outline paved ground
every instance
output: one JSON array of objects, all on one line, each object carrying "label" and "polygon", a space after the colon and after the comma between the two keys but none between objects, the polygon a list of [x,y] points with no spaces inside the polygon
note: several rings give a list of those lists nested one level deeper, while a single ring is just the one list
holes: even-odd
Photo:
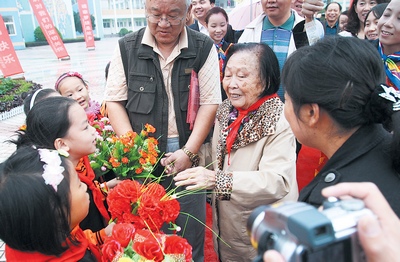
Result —
[{"label": "paved ground", "polygon": [[[68,71],[76,71],[82,74],[83,78],[89,82],[89,89],[92,98],[98,101],[102,100],[105,84],[105,77],[104,72],[106,64],[110,61],[114,49],[119,38],[106,38],[102,40],[94,42],[96,46],[95,50],[88,51],[84,42],[65,44],[67,50],[70,56],[70,60],[59,61],[49,46],[34,47],[16,51],[22,67],[25,72],[24,75],[26,79],[43,85],[43,88],[54,88],[54,84],[59,75]],[[11,118],[0,121],[0,162],[3,162],[15,149],[13,145],[5,142],[11,138],[16,130],[25,122],[25,114],[20,114]],[[4,243],[0,241],[0,262],[5,261],[4,255]]]}]

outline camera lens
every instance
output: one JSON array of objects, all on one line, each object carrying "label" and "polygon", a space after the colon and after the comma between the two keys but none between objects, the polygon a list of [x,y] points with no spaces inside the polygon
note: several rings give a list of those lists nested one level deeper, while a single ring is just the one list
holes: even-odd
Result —
[{"label": "camera lens", "polygon": [[255,221],[258,216],[265,211],[268,207],[269,206],[264,205],[262,206],[260,206],[254,209],[250,215],[247,221],[247,231],[250,236],[251,234],[252,228]]}]

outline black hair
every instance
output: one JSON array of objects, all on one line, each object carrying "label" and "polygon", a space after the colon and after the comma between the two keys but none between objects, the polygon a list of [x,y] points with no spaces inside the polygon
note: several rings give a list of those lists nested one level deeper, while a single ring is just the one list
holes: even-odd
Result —
[{"label": "black hair", "polygon": [[105,71],[105,78],[107,81],[108,77],[108,74],[111,61],[110,61],[106,64]]},{"label": "black hair", "polygon": [[207,13],[205,19],[205,23],[208,24],[209,19],[213,14],[217,14],[222,13],[225,18],[228,23],[229,21],[229,20],[228,16],[226,12],[223,8],[219,7],[214,7],[210,9]]},{"label": "black hair", "polygon": [[[349,16],[348,22],[346,26],[346,30],[352,34],[354,36],[356,36],[357,35],[359,30],[360,30],[361,24],[364,24],[364,21],[360,21],[356,12],[356,6],[359,0],[353,0],[353,1],[348,11],[348,18]],[[376,0],[377,4],[390,2],[387,0]]]},{"label": "black hair", "polygon": [[339,7],[339,12],[341,12],[342,8],[341,4],[337,2],[331,2],[327,4],[325,8],[325,11],[327,11],[328,7],[332,4],[337,4]]},{"label": "black hair", "polygon": [[17,148],[26,145],[30,146],[33,145],[39,148],[55,149],[54,142],[57,138],[65,137],[71,125],[69,114],[69,108],[73,105],[78,103],[73,99],[59,96],[60,97],[50,97],[41,101],[42,102],[36,104],[29,112],[26,119],[26,131],[18,131],[18,136],[17,140],[11,141],[17,145]]},{"label": "black hair", "polygon": [[382,3],[377,5],[372,8],[371,9],[367,14],[365,18],[364,25],[365,28],[366,21],[370,14],[371,12],[377,18],[375,19],[380,19],[380,18],[385,10],[388,4],[389,3]]},{"label": "black hair", "polygon": [[38,92],[35,97],[34,100],[32,107],[38,102],[50,96],[55,95],[59,95],[59,94],[56,90],[48,88],[44,88],[46,89],[37,89],[39,90],[29,92],[24,95],[24,103],[23,107],[25,115],[27,115],[29,112],[31,108],[31,101],[33,96],[35,92]]},{"label": "black hair", "polygon": [[253,62],[259,64],[260,70],[259,74],[261,79],[261,83],[263,84],[265,88],[260,97],[262,97],[276,93],[278,91],[280,83],[280,73],[279,64],[276,56],[272,49],[268,45],[260,43],[245,43],[241,44],[234,44],[230,49],[228,53],[226,61],[226,66],[229,62],[229,60],[233,54],[241,52],[249,52],[255,54],[258,60]]},{"label": "black hair", "polygon": [[298,118],[301,105],[315,103],[333,119],[341,131],[345,132],[354,128],[375,123],[385,123],[389,120],[392,121],[394,134],[392,142],[392,150],[397,152],[393,154],[394,168],[400,170],[400,120],[399,114],[392,111],[393,104],[385,99],[381,98],[378,94],[383,92],[380,84],[385,82],[385,75],[382,60],[375,47],[366,41],[351,37],[332,36],[324,38],[314,45],[299,49],[290,56],[283,67],[282,82],[285,90],[291,99],[295,113]]},{"label": "black hair", "polygon": [[70,222],[70,182],[69,165],[72,164],[62,157],[61,158],[62,165],[65,169],[63,173],[64,178],[57,187],[57,191],[50,185],[46,184],[42,176],[45,163],[40,160],[40,156],[38,150],[31,147],[22,147],[12,154],[2,165],[0,172],[0,220],[2,224],[0,228],[0,238],[11,248],[25,252],[38,252],[42,254],[60,256],[68,247],[65,242],[68,238],[72,244],[79,244],[71,235]]}]

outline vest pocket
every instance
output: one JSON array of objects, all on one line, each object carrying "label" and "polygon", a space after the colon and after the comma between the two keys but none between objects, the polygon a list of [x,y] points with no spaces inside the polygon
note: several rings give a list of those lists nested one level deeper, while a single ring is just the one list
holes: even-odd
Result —
[{"label": "vest pocket", "polygon": [[128,102],[126,106],[127,110],[130,112],[142,114],[149,114],[153,108],[156,96],[156,80],[154,76],[134,73],[129,75],[128,94]]},{"label": "vest pocket", "polygon": [[179,90],[180,106],[181,110],[185,112],[187,111],[189,95],[190,85],[190,80],[191,74],[185,74],[179,76],[179,85],[180,89]]}]

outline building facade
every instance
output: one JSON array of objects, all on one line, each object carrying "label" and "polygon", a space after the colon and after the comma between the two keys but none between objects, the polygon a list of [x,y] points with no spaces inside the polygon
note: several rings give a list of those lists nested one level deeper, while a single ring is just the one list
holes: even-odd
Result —
[{"label": "building facade", "polygon": [[[2,16],[11,39],[16,50],[25,48],[25,42],[35,42],[34,31],[39,25],[38,21],[37,21],[30,5],[29,0],[1,0],[0,13]],[[83,34],[76,33],[73,12],[78,12],[77,0],[42,0],[52,20],[55,27],[59,30],[62,35],[63,39],[73,39],[79,37],[83,37]],[[96,26],[94,30],[94,36],[100,38],[104,37],[103,28],[101,6],[98,0],[88,0],[89,9],[91,14],[95,17],[95,22]]]}]

